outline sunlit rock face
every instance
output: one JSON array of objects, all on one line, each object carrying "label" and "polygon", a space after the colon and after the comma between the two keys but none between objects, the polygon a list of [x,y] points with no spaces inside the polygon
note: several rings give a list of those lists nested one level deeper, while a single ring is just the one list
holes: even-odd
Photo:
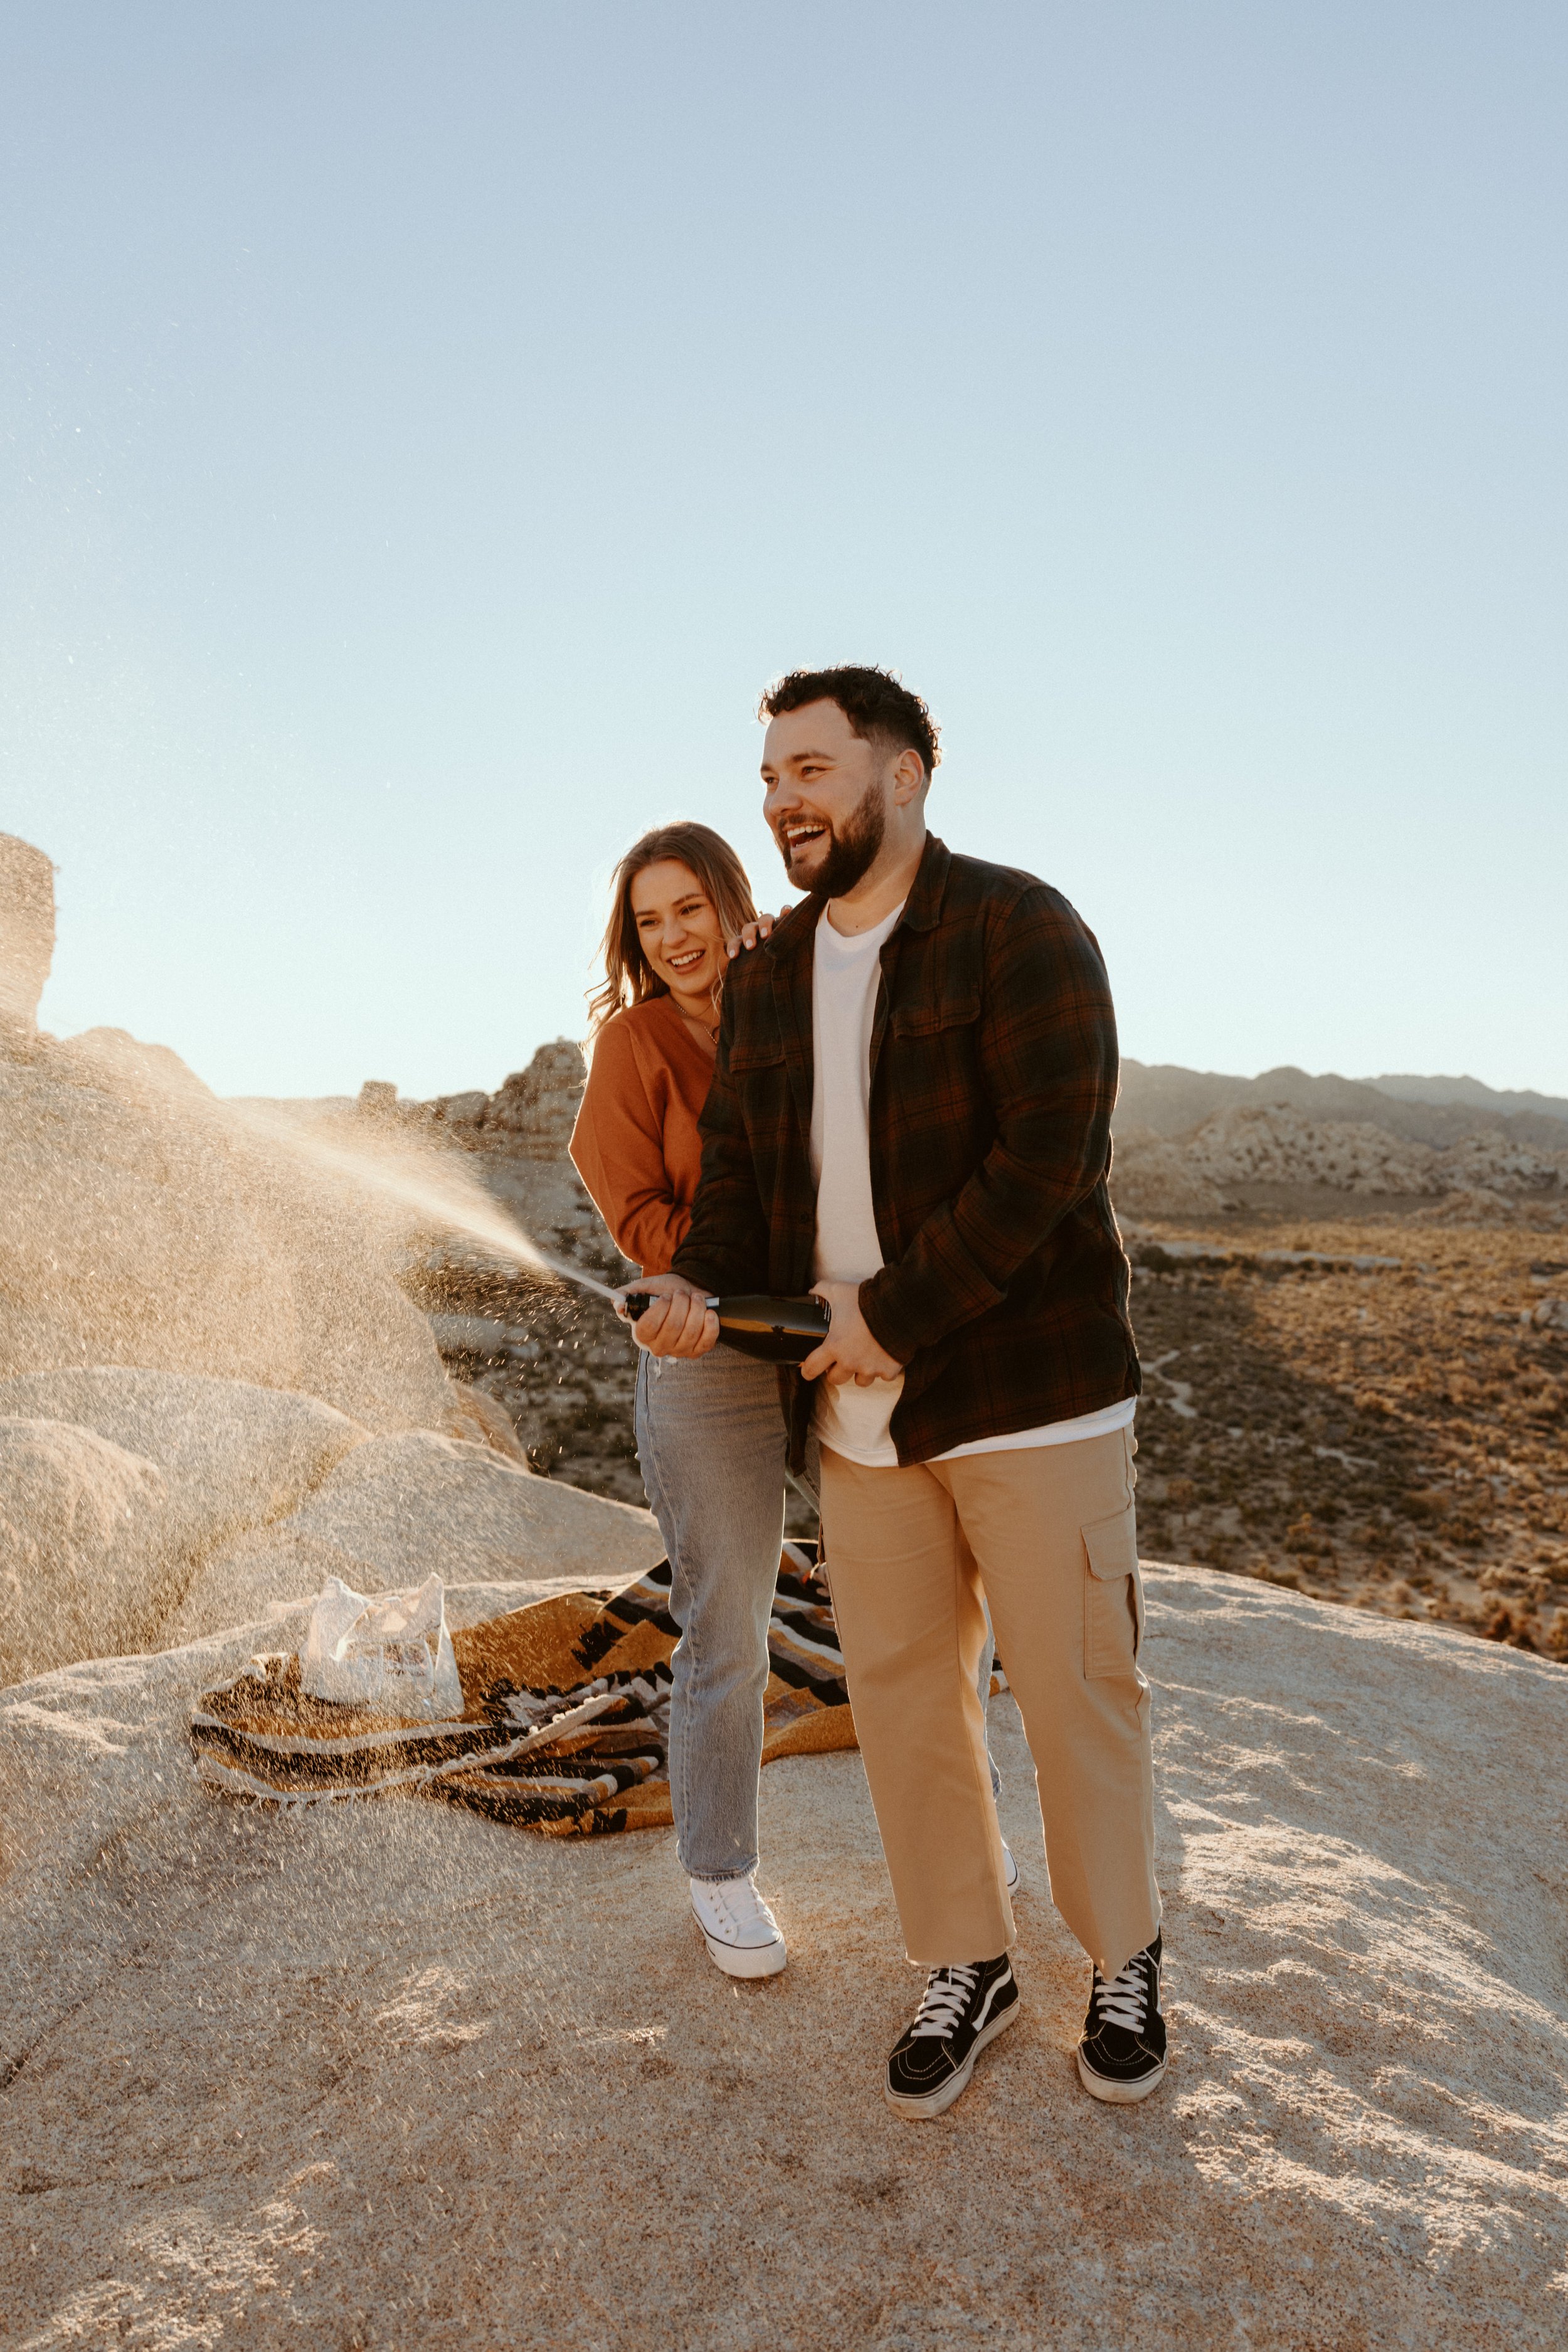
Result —
[{"label": "sunlit rock face", "polygon": [[[318,1589],[328,1557],[365,1591],[464,1565],[472,1574],[634,1573],[658,1555],[648,1515],[545,1486],[529,1474],[510,1419],[492,1398],[446,1376],[429,1325],[402,1286],[409,1266],[470,1192],[494,1223],[494,1207],[445,1122],[372,1086],[361,1107],[225,1105],[171,1050],[108,1027],[59,1042],[35,1026],[53,946],[53,866],[41,850],[0,835],[0,1685],[89,1657],[124,1654],[215,1630]],[[524,1120],[497,1132],[554,1150],[569,1129],[582,1060],[570,1047],[496,1098]],[[338,1467],[363,1453],[363,1465],[335,1481]]]},{"label": "sunlit rock face", "polygon": [[320,1589],[329,1575],[362,1591],[418,1583],[435,1564],[447,1580],[461,1584],[573,1575],[584,1584],[628,1581],[658,1560],[664,1547],[650,1514],[532,1475],[486,1446],[416,1431],[400,1436],[368,1439],[346,1455],[292,1513],[210,1554],[161,1632],[166,1643],[190,1642],[245,1622],[263,1620],[279,1605]]},{"label": "sunlit rock face", "polygon": [[0,1685],[86,1656],[118,1654],[161,1644],[205,1554],[290,1510],[367,1434],[361,1425],[311,1397],[248,1383],[135,1368],[100,1367],[26,1374],[0,1384]]},{"label": "sunlit rock face", "polygon": [[252,1148],[175,1055],[108,1032],[40,1050],[31,1061],[0,1063],[0,1376],[107,1362],[201,1374],[310,1392],[374,1429],[444,1426],[454,1402],[425,1321],[397,1287],[395,1236],[362,1206],[301,1170]]},{"label": "sunlit rock face", "polygon": [[25,1058],[36,1048],[37,1007],[50,970],[55,939],[54,867],[45,853],[16,836],[0,833],[0,1055]]},{"label": "sunlit rock face", "polygon": [[155,1465],[78,1425],[53,1418],[0,1417],[0,1685],[15,1684],[73,1658],[140,1647],[158,1612],[168,1485]]}]

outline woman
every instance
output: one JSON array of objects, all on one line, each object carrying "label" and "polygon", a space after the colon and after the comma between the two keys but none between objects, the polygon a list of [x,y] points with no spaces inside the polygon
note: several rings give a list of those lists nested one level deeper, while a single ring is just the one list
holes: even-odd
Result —
[{"label": "woman", "polygon": [[[754,1881],[768,1627],[783,1540],[786,1444],[773,1369],[721,1346],[700,1360],[658,1360],[639,1351],[635,1427],[643,1477],[672,1566],[671,1612],[682,1630],[673,1660],[668,1769],[679,1858],[710,1957],[730,1976],[767,1977],[785,1967],[785,1942]],[[681,822],[646,834],[620,860],[604,944],[605,981],[592,1001],[589,1076],[569,1150],[581,1176],[621,1250],[647,1275],[667,1272],[689,1224],[701,1165],[698,1122],[714,1066],[726,943],[757,920],[744,868],[723,839],[703,824]]]},{"label": "woman", "polygon": [[[679,1858],[710,1956],[728,1975],[759,1978],[784,1969],[786,1944],[754,1881],[768,1628],[782,1547],[786,1461],[785,1435],[774,1369],[721,1346],[700,1359],[656,1359],[639,1350],[635,1420],[640,1467],[672,1569],[671,1612],[682,1632],[673,1660],[668,1769]],[[715,1062],[727,940],[753,947],[772,920],[756,915],[744,869],[731,846],[704,824],[681,822],[647,833],[619,861],[603,950],[606,979],[592,999],[589,1075],[569,1150],[618,1247],[647,1276],[667,1272],[688,1227],[700,1172],[699,1121]],[[804,1486],[815,1503],[816,1441],[811,1441]],[[983,1706],[990,1695],[989,1653],[980,1678]],[[1004,1846],[1010,1888],[1018,1872]]]}]

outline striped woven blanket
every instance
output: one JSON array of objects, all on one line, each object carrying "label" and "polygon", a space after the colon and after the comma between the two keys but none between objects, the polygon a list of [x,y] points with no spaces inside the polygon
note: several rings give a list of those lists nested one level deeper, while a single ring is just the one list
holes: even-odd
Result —
[{"label": "striped woven blanket", "polygon": [[[453,1720],[399,1719],[360,1706],[319,1701],[301,1692],[299,1659],[291,1654],[257,1657],[244,1672],[202,1696],[190,1724],[197,1776],[210,1790],[245,1801],[292,1805],[397,1792],[432,1796],[550,1834],[595,1834],[668,1824],[668,1729],[672,1654],[679,1632],[669,1612],[670,1569],[665,1562],[605,1603],[584,1592],[547,1600],[451,1634],[465,1704]],[[856,1742],[829,1598],[811,1543],[785,1544],[770,1624],[763,1759],[853,1748]]]}]

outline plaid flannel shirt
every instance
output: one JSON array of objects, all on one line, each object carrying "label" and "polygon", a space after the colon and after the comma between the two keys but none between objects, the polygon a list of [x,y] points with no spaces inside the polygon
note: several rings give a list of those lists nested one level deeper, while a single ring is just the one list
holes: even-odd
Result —
[{"label": "plaid flannel shirt", "polygon": [[[1128,1311],[1128,1269],[1106,1191],[1119,1056],[1108,978],[1094,938],[1064,897],[1028,874],[954,855],[931,835],[899,923],[883,947],[870,1053],[869,1143],[872,1197],[884,1267],[859,1286],[863,1315],[877,1341],[906,1369],[890,1430],[901,1465],[925,1461],[956,1445],[1089,1413],[1140,1391],[1141,1377]],[[713,1293],[804,1294],[811,1286],[816,1199],[810,1164],[815,931],[826,902],[812,895],[782,919],[766,943],[729,968],[716,1068],[701,1119],[702,1172],[689,1230],[674,1258],[675,1270]],[[813,1403],[811,1386],[791,1371],[780,1380],[797,1467]]]}]

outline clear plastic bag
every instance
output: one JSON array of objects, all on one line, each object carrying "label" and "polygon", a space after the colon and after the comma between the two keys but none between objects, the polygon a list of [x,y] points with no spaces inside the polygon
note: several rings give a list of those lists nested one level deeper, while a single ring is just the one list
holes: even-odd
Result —
[{"label": "clear plastic bag", "polygon": [[301,1662],[300,1688],[305,1695],[324,1700],[374,1706],[400,1717],[453,1718],[462,1713],[462,1692],[444,1611],[444,1584],[434,1573],[419,1588],[365,1596],[355,1591],[336,1576],[328,1579],[315,1602]]}]

